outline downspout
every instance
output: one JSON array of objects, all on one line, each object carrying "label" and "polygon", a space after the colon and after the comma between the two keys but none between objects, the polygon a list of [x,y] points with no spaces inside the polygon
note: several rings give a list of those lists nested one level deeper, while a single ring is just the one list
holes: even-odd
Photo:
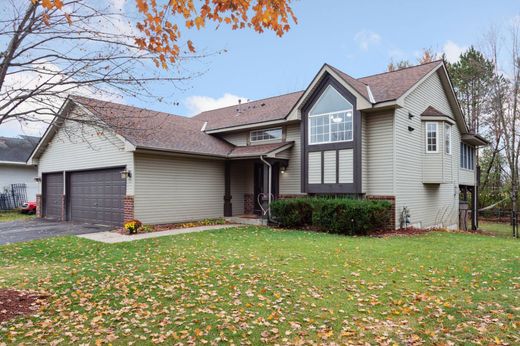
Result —
[{"label": "downspout", "polygon": [[271,195],[272,173],[272,165],[267,161],[263,158],[263,155],[260,155],[260,159],[264,164],[268,166],[268,204],[267,208],[268,216],[268,221],[271,221],[271,213],[270,209],[271,199],[272,193]]}]

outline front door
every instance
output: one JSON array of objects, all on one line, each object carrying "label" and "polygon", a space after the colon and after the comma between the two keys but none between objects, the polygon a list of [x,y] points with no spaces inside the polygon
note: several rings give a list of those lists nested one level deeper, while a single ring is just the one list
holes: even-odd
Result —
[{"label": "front door", "polygon": [[[268,167],[262,162],[256,162],[254,166],[254,213],[258,215],[262,215],[262,208],[263,207],[266,211],[268,199],[267,195],[268,191]],[[275,162],[277,163],[272,163],[272,171],[271,188],[271,192],[273,196],[273,199],[277,198],[279,191],[279,163]],[[265,197],[260,206],[259,195],[263,194],[265,192]]]}]

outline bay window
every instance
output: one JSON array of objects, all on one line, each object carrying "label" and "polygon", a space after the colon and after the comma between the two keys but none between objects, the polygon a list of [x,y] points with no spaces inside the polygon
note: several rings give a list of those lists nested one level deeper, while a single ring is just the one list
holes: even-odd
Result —
[{"label": "bay window", "polygon": [[451,138],[452,137],[451,132],[451,125],[447,124],[445,124],[444,129],[444,136],[445,140],[444,144],[445,148],[445,153],[449,155],[453,154],[452,153],[451,142],[452,141]]},{"label": "bay window", "polygon": [[438,151],[438,124],[436,123],[426,123],[426,152],[429,153],[437,153]]}]

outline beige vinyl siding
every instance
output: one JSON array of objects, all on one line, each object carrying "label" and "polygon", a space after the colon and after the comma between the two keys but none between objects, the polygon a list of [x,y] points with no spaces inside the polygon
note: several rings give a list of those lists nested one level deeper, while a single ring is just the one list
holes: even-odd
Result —
[{"label": "beige vinyl siding", "polygon": [[253,161],[248,160],[244,161],[231,161],[230,177],[231,185],[230,187],[232,199],[231,201],[232,205],[232,215],[240,215],[244,214],[244,194],[249,193],[249,194],[253,193]]},{"label": "beige vinyl siding", "polygon": [[[361,114],[362,138],[362,149],[361,147],[362,155],[361,153],[362,159],[362,193],[366,193],[368,184],[367,182],[368,176],[368,154],[367,156],[368,145],[367,120],[367,115],[364,113]],[[341,178],[341,172],[340,175]]]},{"label": "beige vinyl siding", "polygon": [[324,157],[324,183],[336,184],[336,152],[337,151],[333,150],[331,151],[326,151],[323,153]]},{"label": "beige vinyl siding", "polygon": [[[458,170],[451,169],[448,176],[441,173],[441,177],[450,182],[437,184],[423,184],[423,163],[429,160],[430,154],[426,154],[424,134],[423,126],[420,115],[428,106],[432,106],[447,115],[453,118],[453,113],[450,106],[438,75],[434,73],[405,98],[405,107],[396,111],[395,129],[396,133],[396,173],[395,177],[396,191],[396,226],[399,226],[399,216],[404,206],[408,207],[410,211],[412,224],[424,227],[457,225],[458,219]],[[452,144],[453,154],[445,159],[451,161],[451,167],[458,167],[458,144],[460,140],[460,132],[455,124],[452,128]],[[439,139],[439,153],[443,153],[443,125],[439,123],[440,134]],[[442,171],[443,160],[441,159],[438,165]],[[408,126],[412,127],[416,131],[409,132]],[[408,116],[409,112],[414,116],[411,120]]]},{"label": "beige vinyl siding", "polygon": [[459,183],[462,185],[474,186],[475,184],[475,172],[474,170],[460,169],[459,172],[459,179],[460,179]]},{"label": "beige vinyl siding", "polygon": [[372,114],[366,115],[366,122],[367,148],[365,157],[367,162],[366,164],[367,178],[367,194],[372,195],[394,195],[393,187],[394,171],[393,161],[394,149],[394,117],[392,113],[386,113],[384,114]]},{"label": "beige vinyl siding", "polygon": [[353,183],[353,149],[338,150],[339,172],[339,183]]},{"label": "beige vinyl siding", "polygon": [[289,160],[285,174],[280,174],[279,186],[280,194],[285,195],[301,194],[301,141],[300,124],[291,124],[286,127],[286,141],[294,141],[294,146],[277,155],[277,157],[282,157]]},{"label": "beige vinyl siding", "polygon": [[318,151],[319,152],[309,152],[308,155],[308,183],[311,184],[321,184],[322,161],[321,159],[322,157],[322,152]]},{"label": "beige vinyl siding", "polygon": [[[39,177],[42,173],[51,172],[94,169],[121,166],[125,166],[128,170],[133,171],[133,152],[125,151],[125,145],[123,140],[108,130],[104,129],[97,129],[91,126],[86,126],[76,122],[70,121],[66,121],[63,127],[58,130],[56,134],[49,143],[46,149],[38,160],[38,165]],[[133,195],[134,190],[132,177],[127,180],[127,195]]]},{"label": "beige vinyl siding", "polygon": [[134,209],[135,217],[145,223],[155,224],[179,222],[209,218],[223,217],[224,177],[224,161],[218,160],[207,160],[195,158],[154,155],[135,154],[135,188]]},{"label": "beige vinyl siding", "polygon": [[236,146],[246,146],[248,143],[249,130],[244,132],[240,132],[230,133],[220,135],[221,138],[232,144]]}]

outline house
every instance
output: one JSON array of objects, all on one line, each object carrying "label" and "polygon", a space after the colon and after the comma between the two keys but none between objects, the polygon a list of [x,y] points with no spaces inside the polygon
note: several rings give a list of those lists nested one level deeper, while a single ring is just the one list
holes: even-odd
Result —
[{"label": "house", "polygon": [[[326,63],[305,90],[204,112],[190,118],[81,97],[70,97],[32,155],[32,163],[38,163],[38,174],[42,181],[39,200],[42,216],[117,225],[127,219],[136,218],[145,223],[160,224],[226,216],[264,214],[269,200],[306,195],[346,195],[365,198],[389,200],[393,205],[392,227],[399,227],[406,221],[415,226],[424,227],[442,226],[456,228],[459,222],[459,197],[475,190],[476,183],[475,148],[487,144],[485,139],[468,131],[443,61],[434,62],[356,79]],[[71,121],[74,117],[99,120],[105,127]]]},{"label": "house", "polygon": [[15,137],[0,137],[0,194],[7,190],[12,191],[12,185],[25,185],[25,198],[30,201],[35,201],[38,190],[38,183],[34,180],[38,175],[38,171],[36,166],[26,163],[32,152],[38,143],[40,137],[24,136]]}]

